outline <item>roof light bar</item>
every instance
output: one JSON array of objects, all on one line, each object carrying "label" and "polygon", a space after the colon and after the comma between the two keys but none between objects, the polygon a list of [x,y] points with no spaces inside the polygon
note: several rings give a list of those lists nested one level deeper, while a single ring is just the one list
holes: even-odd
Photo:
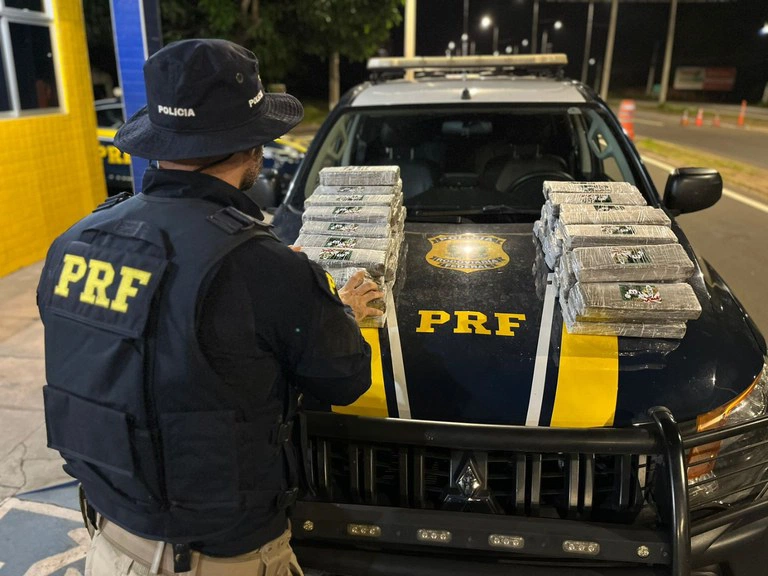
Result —
[{"label": "roof light bar", "polygon": [[433,57],[396,57],[372,58],[368,60],[368,70],[404,69],[461,69],[505,67],[515,68],[552,67],[568,65],[567,54],[525,54],[523,55],[477,56]]}]

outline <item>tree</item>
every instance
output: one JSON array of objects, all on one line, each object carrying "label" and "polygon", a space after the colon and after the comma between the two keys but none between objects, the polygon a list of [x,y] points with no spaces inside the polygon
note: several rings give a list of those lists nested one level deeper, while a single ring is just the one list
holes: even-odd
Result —
[{"label": "tree", "polygon": [[194,4],[186,0],[160,0],[163,33],[165,42],[197,37],[210,37],[225,38],[248,48],[258,55],[263,78],[266,83],[282,81],[289,70],[295,66],[297,55],[297,40],[291,22],[295,20],[295,1],[287,0],[280,2],[265,0],[200,0]]},{"label": "tree", "polygon": [[389,38],[391,29],[400,23],[403,18],[400,9],[405,0],[296,0],[298,23],[300,28],[301,50],[327,59],[329,66],[329,108],[333,108],[339,99],[339,59],[340,55],[354,61],[361,61],[375,54],[380,46]]}]

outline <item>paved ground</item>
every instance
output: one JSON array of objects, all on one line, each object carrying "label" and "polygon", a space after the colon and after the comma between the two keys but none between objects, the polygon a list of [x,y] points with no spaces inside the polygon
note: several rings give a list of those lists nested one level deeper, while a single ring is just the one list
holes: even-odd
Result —
[{"label": "paved ground", "polygon": [[681,127],[679,118],[665,114],[638,109],[635,119],[635,131],[638,138],[647,137],[699,149],[707,152],[750,164],[768,170],[768,131],[742,129],[731,123],[722,122],[720,128],[712,126],[713,112],[706,108],[705,125],[701,127],[695,126],[695,110],[688,127]]}]

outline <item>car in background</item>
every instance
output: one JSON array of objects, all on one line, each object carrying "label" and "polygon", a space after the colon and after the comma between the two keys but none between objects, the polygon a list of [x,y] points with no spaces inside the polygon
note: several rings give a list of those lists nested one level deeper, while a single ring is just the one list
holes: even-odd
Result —
[{"label": "car in background", "polygon": [[131,165],[130,155],[122,152],[113,145],[114,137],[119,127],[124,123],[122,101],[116,98],[97,100],[95,106],[97,120],[97,131],[99,155],[102,160],[105,176],[108,196],[113,196],[121,192],[132,190]]},{"label": "car in background", "polygon": [[[277,206],[283,199],[288,186],[304,156],[306,149],[305,145],[299,140],[288,137],[284,137],[264,145],[263,150],[264,154],[263,167],[258,180],[250,190],[245,192],[263,209],[270,210]],[[97,121],[97,135],[99,143],[99,154],[102,159],[107,187],[108,197],[122,192],[132,190],[131,165],[130,155],[122,152],[113,145],[114,137],[118,129],[124,122],[124,114],[121,98],[102,99],[95,102]]]},{"label": "car in background", "polygon": [[[722,194],[722,179],[712,170],[680,169],[671,174],[661,197],[634,146],[609,108],[588,86],[563,78],[564,55],[381,59],[369,61],[372,79],[348,91],[319,129],[272,223],[282,240],[293,244],[300,231],[305,200],[313,195],[324,167],[399,165],[407,217],[404,231],[406,251],[387,305],[387,324],[364,334],[372,349],[372,387],[351,407],[307,411],[301,447],[306,469],[305,490],[292,512],[294,549],[303,567],[333,574],[419,574],[555,576],[748,576],[765,573],[768,562],[768,377],[765,339],[715,269],[697,255],[673,217],[712,206]],[[690,283],[703,310],[680,340],[568,334],[552,282],[532,232],[543,205],[542,182],[556,181],[627,182],[636,186],[649,206],[661,209],[672,219],[671,229],[695,266]]]}]

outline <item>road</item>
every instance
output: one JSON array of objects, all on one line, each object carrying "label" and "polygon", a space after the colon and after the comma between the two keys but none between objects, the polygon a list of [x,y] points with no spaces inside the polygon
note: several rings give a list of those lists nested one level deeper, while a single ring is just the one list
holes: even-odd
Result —
[{"label": "road", "polygon": [[[768,253],[765,249],[768,244],[768,204],[746,204],[732,196],[724,196],[715,206],[699,212],[678,217],[678,222],[688,237],[697,253],[709,262],[727,282],[733,292],[753,318],[764,335],[768,335],[768,300],[765,296],[768,283]],[[669,171],[646,159],[646,164],[659,192],[663,191]]]},{"label": "road", "polygon": [[635,118],[635,130],[637,138],[648,137],[691,147],[732,159],[752,164],[761,168],[768,169],[768,131],[755,129],[749,130],[737,127],[733,124],[722,124],[719,128],[711,126],[712,112],[707,110],[705,126],[699,127],[695,126],[695,108],[688,127],[682,127],[678,119],[673,116],[644,110],[639,108]]}]

